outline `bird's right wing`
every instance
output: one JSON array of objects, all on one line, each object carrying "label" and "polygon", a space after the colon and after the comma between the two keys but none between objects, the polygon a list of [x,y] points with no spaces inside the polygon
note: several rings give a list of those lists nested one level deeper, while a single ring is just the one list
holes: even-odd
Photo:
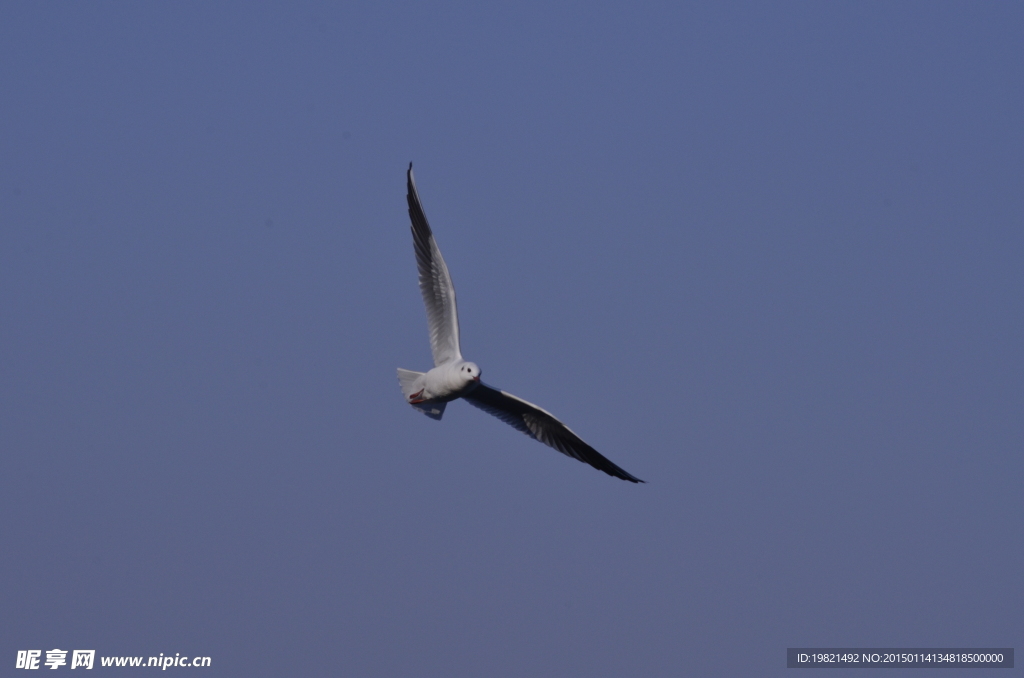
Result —
[{"label": "bird's right wing", "polygon": [[614,477],[636,483],[644,482],[620,468],[591,447],[551,414],[539,407],[508,393],[480,383],[477,387],[462,397],[473,405],[489,413],[539,441],[567,455],[592,466]]},{"label": "bird's right wing", "polygon": [[459,343],[459,330],[455,291],[447,268],[432,233],[419,200],[410,163],[407,175],[407,198],[419,278],[419,284],[426,308],[431,346],[435,366],[462,358]]}]

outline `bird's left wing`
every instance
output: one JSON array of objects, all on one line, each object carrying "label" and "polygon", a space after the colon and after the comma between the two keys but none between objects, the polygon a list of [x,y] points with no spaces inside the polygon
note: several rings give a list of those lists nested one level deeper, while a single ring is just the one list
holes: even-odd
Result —
[{"label": "bird's left wing", "polygon": [[620,468],[598,452],[548,412],[537,406],[508,393],[480,383],[477,387],[462,397],[473,405],[491,414],[533,438],[567,455],[592,466],[614,477],[635,483],[644,482]]},{"label": "bird's left wing", "polygon": [[426,308],[431,346],[435,366],[461,359],[455,290],[446,265],[435,240],[420,203],[410,163],[407,175],[407,197],[421,292]]}]

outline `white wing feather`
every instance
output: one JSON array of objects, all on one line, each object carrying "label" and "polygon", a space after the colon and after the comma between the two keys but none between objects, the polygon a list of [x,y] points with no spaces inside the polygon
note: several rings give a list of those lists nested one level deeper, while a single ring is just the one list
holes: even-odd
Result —
[{"label": "white wing feather", "polygon": [[459,343],[459,330],[455,292],[450,275],[423,211],[418,196],[410,163],[407,178],[407,197],[415,252],[419,274],[419,283],[427,314],[431,347],[435,366],[462,359]]}]

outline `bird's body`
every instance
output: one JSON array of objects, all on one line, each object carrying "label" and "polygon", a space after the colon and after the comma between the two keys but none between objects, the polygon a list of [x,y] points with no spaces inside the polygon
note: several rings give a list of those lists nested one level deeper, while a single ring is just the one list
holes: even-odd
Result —
[{"label": "bird's body", "polygon": [[398,368],[399,383],[407,402],[431,418],[440,420],[449,401],[462,398],[523,432],[563,453],[586,463],[612,476],[632,482],[643,482],[615,465],[591,447],[548,412],[522,399],[484,384],[480,380],[481,371],[475,363],[464,360],[461,354],[455,292],[449,273],[420,204],[410,164],[407,176],[408,202],[421,291],[427,312],[431,344],[435,367],[425,373]]},{"label": "bird's body", "polygon": [[428,402],[448,402],[466,395],[479,385],[479,369],[475,364],[464,361],[454,361],[437,366],[425,373],[416,373],[405,370],[406,373],[416,375],[407,388],[403,382],[403,393],[412,405]]}]

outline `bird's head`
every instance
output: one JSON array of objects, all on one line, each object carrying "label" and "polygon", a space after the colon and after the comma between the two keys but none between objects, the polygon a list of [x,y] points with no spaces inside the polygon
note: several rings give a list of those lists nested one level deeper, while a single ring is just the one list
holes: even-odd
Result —
[{"label": "bird's head", "polygon": [[475,363],[469,362],[464,362],[459,368],[459,376],[467,383],[480,381],[481,372],[480,368]]}]

